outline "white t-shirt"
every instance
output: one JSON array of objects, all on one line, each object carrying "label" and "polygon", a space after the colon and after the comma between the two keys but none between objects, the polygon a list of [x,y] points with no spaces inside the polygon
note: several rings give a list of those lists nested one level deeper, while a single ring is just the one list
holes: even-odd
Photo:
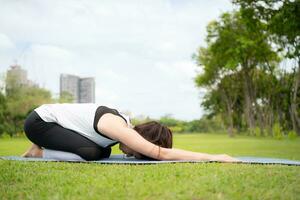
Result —
[{"label": "white t-shirt", "polygon": [[[95,113],[97,109],[100,105],[96,104],[82,103],[84,104],[65,104],[45,104],[35,109],[35,112],[46,122],[54,122],[60,125],[65,128],[72,130],[80,134],[94,142],[100,146],[105,148],[106,147],[113,145],[117,143],[117,141],[102,136],[96,132],[93,125],[94,121]],[[129,117],[122,113],[120,113],[127,121],[128,126],[131,126]]]}]

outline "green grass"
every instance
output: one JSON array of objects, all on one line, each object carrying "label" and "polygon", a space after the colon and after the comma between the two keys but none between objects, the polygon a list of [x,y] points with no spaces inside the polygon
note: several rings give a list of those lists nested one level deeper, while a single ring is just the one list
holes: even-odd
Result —
[{"label": "green grass", "polygon": [[[73,163],[54,163],[32,162],[0,161],[0,199],[300,199],[300,167],[275,165],[254,165],[219,163],[195,164],[132,165],[108,165]],[[293,140],[278,140],[267,138],[238,137],[229,138],[225,135],[191,134],[175,135],[174,141],[175,147],[210,153],[227,153],[233,155],[247,155],[276,157],[300,160],[300,138]],[[1,139],[0,144],[0,155],[20,155],[30,144],[26,139]],[[113,149],[113,153],[119,153],[117,147]]]}]

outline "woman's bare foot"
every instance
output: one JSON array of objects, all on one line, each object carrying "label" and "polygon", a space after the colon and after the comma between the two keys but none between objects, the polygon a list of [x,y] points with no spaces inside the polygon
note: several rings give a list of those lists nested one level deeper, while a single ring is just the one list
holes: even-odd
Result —
[{"label": "woman's bare foot", "polygon": [[37,145],[36,144],[32,144],[32,145],[23,155],[22,153],[22,157],[38,157],[38,158],[42,157],[43,153],[43,150]]}]

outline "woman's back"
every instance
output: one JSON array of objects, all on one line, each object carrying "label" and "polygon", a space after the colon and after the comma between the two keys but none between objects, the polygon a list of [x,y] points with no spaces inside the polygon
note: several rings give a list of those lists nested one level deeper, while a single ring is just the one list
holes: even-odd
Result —
[{"label": "woman's back", "polygon": [[[70,104],[66,103],[64,104],[45,104],[35,109],[39,116],[46,122],[54,122],[60,125],[65,128],[72,130],[90,139],[94,142],[98,144],[103,147],[111,146],[117,142],[106,137],[100,134],[95,130],[94,125],[95,115],[98,108],[102,109],[102,113],[106,112],[110,112],[114,111],[117,114],[119,114],[115,109],[111,109],[107,107],[96,104],[85,103],[81,104]],[[123,114],[120,114],[125,120],[125,121],[129,123],[129,117]]]}]

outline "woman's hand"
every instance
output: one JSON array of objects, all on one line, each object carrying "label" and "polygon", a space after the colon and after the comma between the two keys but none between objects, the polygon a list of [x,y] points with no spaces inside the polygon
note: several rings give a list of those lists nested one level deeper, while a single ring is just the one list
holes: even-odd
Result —
[{"label": "woman's hand", "polygon": [[211,160],[212,161],[227,162],[241,162],[241,161],[237,159],[226,154],[220,154],[218,155],[212,155]]}]

